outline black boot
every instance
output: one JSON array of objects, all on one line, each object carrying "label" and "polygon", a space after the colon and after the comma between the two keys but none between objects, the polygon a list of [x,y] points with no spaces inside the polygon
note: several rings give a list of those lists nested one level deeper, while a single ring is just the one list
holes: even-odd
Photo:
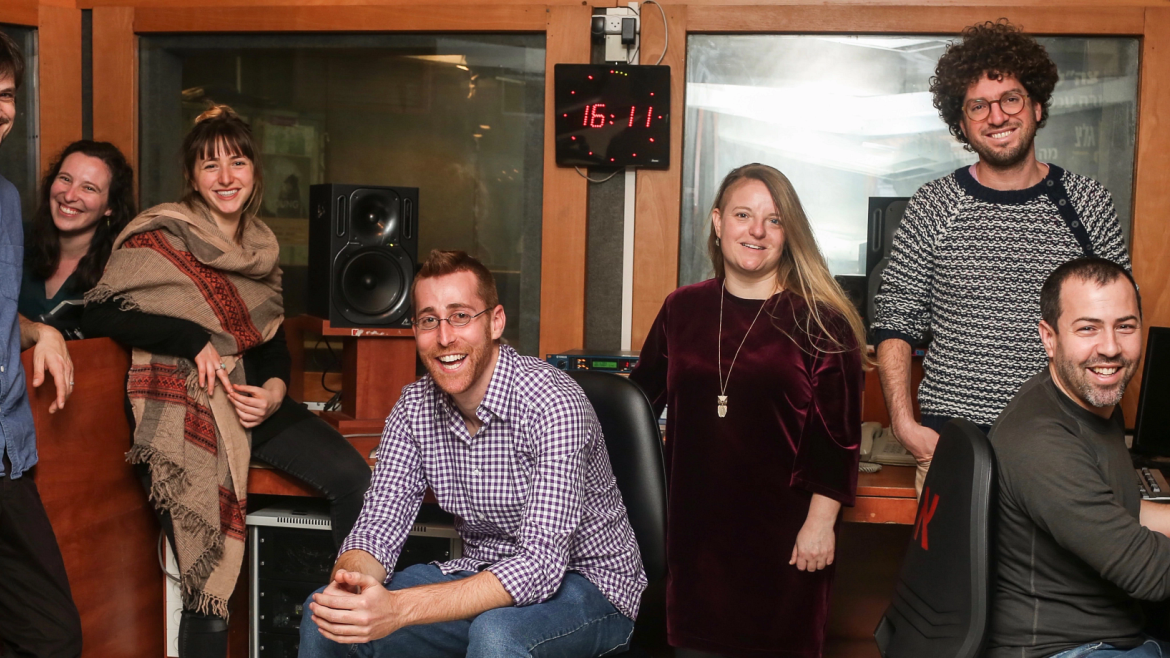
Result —
[{"label": "black boot", "polygon": [[178,638],[178,653],[181,658],[225,658],[227,654],[228,634],[227,621],[221,617],[183,610],[180,623]]}]

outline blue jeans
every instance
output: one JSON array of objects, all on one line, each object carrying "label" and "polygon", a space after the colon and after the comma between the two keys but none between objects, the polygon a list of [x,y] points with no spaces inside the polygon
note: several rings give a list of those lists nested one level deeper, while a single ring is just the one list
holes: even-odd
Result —
[{"label": "blue jeans", "polygon": [[[300,658],[339,658],[353,656],[368,658],[427,658],[445,656],[456,658],[519,658],[553,656],[568,658],[589,658],[616,654],[626,650],[635,623],[618,611],[590,581],[575,572],[567,572],[557,593],[544,602],[521,607],[512,606],[490,610],[472,619],[404,627],[386,637],[365,644],[347,645],[335,643],[321,635],[311,618],[310,599],[306,602],[300,630]],[[436,566],[419,564],[395,573],[388,589],[399,590],[421,585],[451,581],[475,575],[468,570],[445,576]]]},{"label": "blue jeans", "polygon": [[1102,642],[1096,642],[1083,645],[1079,647],[1050,656],[1049,658],[1159,658],[1170,655],[1170,649],[1153,639],[1148,639],[1141,645],[1132,649],[1120,649]]}]

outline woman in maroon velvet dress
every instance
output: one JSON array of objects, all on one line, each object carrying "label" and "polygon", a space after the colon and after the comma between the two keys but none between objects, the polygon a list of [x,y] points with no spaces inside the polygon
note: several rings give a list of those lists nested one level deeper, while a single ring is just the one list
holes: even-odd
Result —
[{"label": "woman in maroon velvet dress", "polygon": [[853,505],[857,478],[864,334],[861,319],[829,272],[792,185],[778,170],[754,163],[732,171],[723,182],[713,207],[709,250],[716,278],[677,289],[667,298],[651,330],[631,378],[641,385],[659,410],[667,404],[666,463],[669,484],[667,614],[669,639],[679,656],[711,656],[808,658],[821,656],[833,575],[835,535],[841,505]]}]

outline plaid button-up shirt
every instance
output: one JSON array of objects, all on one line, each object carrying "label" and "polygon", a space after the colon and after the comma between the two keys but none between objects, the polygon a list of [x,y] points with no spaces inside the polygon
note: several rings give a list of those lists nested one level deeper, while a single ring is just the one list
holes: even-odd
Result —
[{"label": "plaid button-up shirt", "polygon": [[564,373],[535,358],[518,355],[511,347],[500,345],[497,364],[483,401],[475,412],[483,427],[472,437],[453,401],[427,376],[406,387],[386,422],[373,477],[360,517],[340,550],[366,550],[391,573],[429,485],[443,508],[455,516],[456,527],[464,543],[464,557],[436,565],[444,572],[491,570],[519,606],[542,602],[557,592],[566,571],[576,571],[593,583],[620,612],[634,619],[647,581],[634,535],[609,462],[600,425],[581,388]]}]

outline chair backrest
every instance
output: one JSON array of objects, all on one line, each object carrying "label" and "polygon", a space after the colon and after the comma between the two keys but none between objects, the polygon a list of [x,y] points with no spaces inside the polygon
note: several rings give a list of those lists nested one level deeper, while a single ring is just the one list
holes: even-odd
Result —
[{"label": "chair backrest", "polygon": [[912,538],[904,557],[893,599],[874,633],[882,658],[975,658],[982,653],[989,617],[996,479],[994,454],[988,439],[980,429],[965,419],[953,419],[944,426],[923,488]]},{"label": "chair backrest", "polygon": [[569,375],[581,386],[594,409],[604,433],[608,455],[634,532],[637,539],[647,577],[652,583],[665,576],[666,481],[662,451],[662,441],[657,420],[650,403],[641,389],[629,379],[615,374],[592,371],[570,371]]}]

